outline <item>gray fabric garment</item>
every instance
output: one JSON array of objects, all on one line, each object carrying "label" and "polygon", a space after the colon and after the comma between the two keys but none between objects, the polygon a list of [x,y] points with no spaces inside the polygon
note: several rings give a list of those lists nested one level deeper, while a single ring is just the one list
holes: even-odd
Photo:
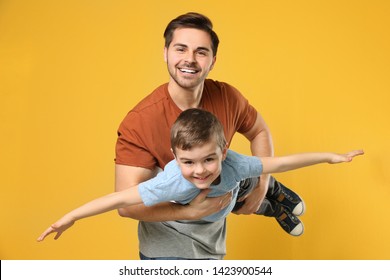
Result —
[{"label": "gray fabric garment", "polygon": [[226,218],[215,222],[207,222],[199,221],[195,222],[189,221],[174,221],[158,223],[140,222],[139,227],[140,252],[147,257],[177,257],[189,259],[222,259],[226,254]]}]

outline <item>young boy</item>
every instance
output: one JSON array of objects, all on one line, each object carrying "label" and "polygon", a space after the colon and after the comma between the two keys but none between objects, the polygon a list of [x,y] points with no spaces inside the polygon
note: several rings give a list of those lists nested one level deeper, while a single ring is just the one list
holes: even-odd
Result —
[{"label": "young boy", "polygon": [[[261,173],[274,173],[287,171],[321,163],[335,163],[350,162],[355,156],[362,155],[364,151],[358,150],[344,154],[326,153],[309,153],[278,157],[259,157],[241,155],[228,149],[222,125],[214,115],[206,111],[198,109],[190,109],[182,112],[174,124],[171,131],[171,146],[175,159],[166,165],[165,169],[154,178],[133,187],[94,200],[68,213],[42,233],[37,241],[42,241],[47,235],[56,232],[55,240],[77,220],[90,216],[127,206],[143,203],[148,206],[167,201],[173,201],[183,204],[187,204],[198,195],[201,190],[209,189],[208,197],[217,197],[232,191],[232,200],[228,206],[222,207],[220,211],[204,218],[205,221],[212,222],[224,218],[231,212],[235,205],[239,188],[239,183],[246,179],[259,177]],[[303,233],[303,227],[299,220],[294,223],[284,225],[290,229],[292,235],[298,236]]]}]

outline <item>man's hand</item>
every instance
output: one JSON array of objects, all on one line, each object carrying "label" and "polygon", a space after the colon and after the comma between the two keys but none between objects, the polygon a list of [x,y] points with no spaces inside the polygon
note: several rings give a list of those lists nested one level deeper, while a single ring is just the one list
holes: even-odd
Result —
[{"label": "man's hand", "polygon": [[187,205],[187,210],[191,217],[191,220],[197,220],[215,213],[228,206],[232,199],[232,194],[231,192],[219,197],[215,197],[211,198],[206,196],[210,191],[210,189],[205,189],[200,192],[200,194]]},{"label": "man's hand", "polygon": [[252,190],[254,191],[251,192],[246,196],[239,199],[239,202],[244,201],[245,201],[241,208],[234,212],[233,213],[238,215],[242,214],[247,215],[253,214],[255,212],[259,209],[261,204],[263,201],[268,190],[269,176],[267,175],[263,175],[260,179],[257,187]]}]

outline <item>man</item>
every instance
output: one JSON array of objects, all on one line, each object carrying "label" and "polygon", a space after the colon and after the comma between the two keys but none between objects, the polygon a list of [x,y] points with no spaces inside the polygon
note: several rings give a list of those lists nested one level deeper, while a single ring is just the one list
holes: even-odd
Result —
[{"label": "man", "polygon": [[[169,135],[171,126],[182,111],[191,108],[202,108],[215,114],[223,124],[227,141],[230,143],[235,132],[241,132],[250,142],[252,154],[258,156],[273,156],[273,147],[269,130],[262,117],[235,88],[227,84],[205,79],[215,64],[219,40],[208,17],[195,13],[189,13],[180,16],[170,22],[164,33],[165,41],[164,56],[170,76],[169,83],[160,86],[132,109],[122,122],[118,130],[118,138],[116,148],[116,190],[121,191],[155,176],[159,168],[163,168],[174,157],[170,150]],[[203,191],[191,204],[185,206],[173,203],[164,203],[152,207],[138,206],[127,207],[119,210],[121,216],[140,220],[139,227],[140,255],[142,259],[221,259],[225,256],[226,227],[225,220],[210,223],[197,220],[216,212],[227,205],[231,198],[230,194],[216,198],[207,198],[207,191]],[[292,203],[303,211],[303,203],[296,194],[289,192],[290,195],[281,195],[281,190],[290,191],[283,186],[275,183],[277,191],[272,190],[269,194],[272,199],[262,202],[268,190],[269,176],[263,175],[257,185],[253,188],[253,182],[243,182],[243,192],[241,196],[245,201],[236,212],[240,214],[250,214],[256,212],[262,205],[264,215],[276,217],[280,225],[288,232],[290,224],[300,223],[299,219],[288,210],[288,204],[285,208],[279,202]],[[294,197],[290,201],[285,197]],[[251,190],[245,193],[245,188]]]}]

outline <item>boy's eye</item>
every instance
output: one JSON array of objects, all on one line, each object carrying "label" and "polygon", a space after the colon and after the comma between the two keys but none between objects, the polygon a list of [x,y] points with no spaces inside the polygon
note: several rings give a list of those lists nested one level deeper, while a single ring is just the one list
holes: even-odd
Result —
[{"label": "boy's eye", "polygon": [[204,161],[209,162],[215,161],[214,160],[214,158],[208,158]]},{"label": "boy's eye", "polygon": [[186,165],[190,165],[194,163],[191,161],[185,161],[184,164]]}]

